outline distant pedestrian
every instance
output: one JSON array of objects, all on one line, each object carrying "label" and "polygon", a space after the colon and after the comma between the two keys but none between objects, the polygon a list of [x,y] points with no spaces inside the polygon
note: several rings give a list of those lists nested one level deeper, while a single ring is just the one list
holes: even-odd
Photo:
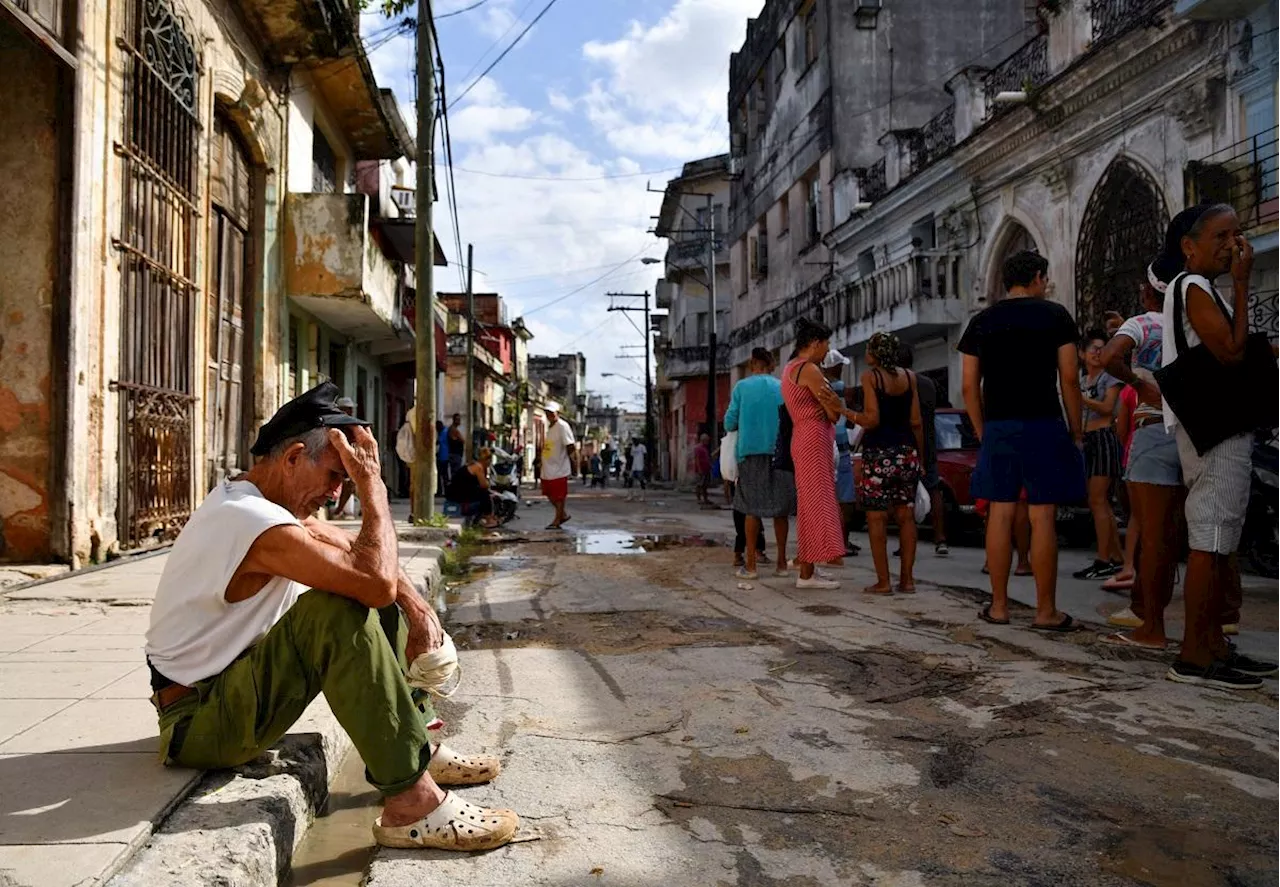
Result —
[{"label": "distant pedestrian", "polygon": [[436,495],[443,496],[452,476],[450,457],[449,436],[448,428],[443,421],[437,419],[436,424],[437,443],[436,448],[437,476],[437,490]]},{"label": "distant pedestrian", "polygon": [[904,343],[899,365],[913,373],[919,400],[924,441],[924,451],[922,455],[922,475],[921,480],[930,496],[934,546],[936,557],[949,557],[942,486],[938,470],[936,436],[936,411],[940,400],[937,385],[929,376],[913,372],[914,350],[910,344]]},{"label": "distant pedestrian", "polygon": [[[983,620],[999,624],[1009,623],[1008,592],[1012,529],[1017,504],[1025,489],[1031,526],[1031,558],[1038,602],[1032,628],[1053,631],[1074,631],[1075,621],[1056,608],[1057,555],[1056,506],[1084,499],[1083,459],[1079,448],[1083,439],[1075,321],[1062,305],[1046,300],[1048,261],[1033,251],[1020,251],[1004,262],[1003,275],[1007,296],[973,317],[958,345],[963,360],[963,387],[966,409],[981,446],[970,486],[973,496],[991,501],[986,536],[987,558],[993,601],[979,613]],[[1059,386],[1066,405],[1066,423],[1058,394]]]},{"label": "distant pedestrian", "polygon": [[[836,495],[841,514],[842,530],[845,542],[845,556],[856,556],[860,550],[850,539],[856,507],[856,492],[852,460],[852,451],[848,434],[849,429],[847,417],[841,415],[835,425],[836,454],[835,459]],[[842,377],[845,368],[851,363],[850,359],[833,348],[822,361],[821,367],[831,389],[842,401],[846,401],[846,385]]]},{"label": "distant pedestrian", "polygon": [[[643,442],[636,441],[632,443],[631,452],[630,474],[633,486],[632,490],[627,497],[628,501],[644,501],[647,484],[647,466],[646,462],[647,448]],[[634,488],[634,484],[639,486],[638,493]]]},{"label": "distant pedestrian", "polygon": [[560,529],[563,524],[572,518],[566,511],[566,505],[570,477],[574,474],[578,460],[573,432],[568,423],[560,417],[560,404],[553,401],[545,404],[543,408],[548,423],[542,448],[541,479],[542,492],[555,508],[554,518],[546,529]]},{"label": "distant pedestrian", "polygon": [[796,587],[803,589],[837,589],[840,582],[817,574],[815,565],[823,563],[841,564],[845,550],[840,514],[835,495],[835,479],[832,460],[835,421],[843,414],[852,415],[830,388],[819,367],[829,350],[830,328],[819,322],[802,317],[796,323],[796,355],[784,369],[782,384],[783,397],[793,425],[790,453],[794,464],[797,496],[797,559],[799,571]]},{"label": "distant pedestrian", "polygon": [[1102,330],[1088,332],[1081,343],[1081,357],[1084,368],[1079,382],[1084,408],[1084,454],[1088,501],[1097,539],[1097,555],[1093,563],[1074,573],[1074,578],[1084,580],[1105,579],[1118,573],[1122,567],[1122,553],[1111,495],[1112,486],[1121,475],[1122,450],[1113,425],[1122,383],[1104,369],[1100,359],[1107,340]]},{"label": "distant pedestrian", "polygon": [[1163,341],[1163,305],[1169,280],[1177,276],[1183,263],[1179,254],[1165,264],[1158,258],[1148,269],[1149,282],[1142,287],[1145,312],[1125,321],[1103,351],[1102,364],[1139,397],[1132,414],[1129,457],[1125,479],[1129,490],[1130,518],[1127,535],[1138,541],[1134,557],[1135,574],[1130,593],[1131,606],[1107,619],[1110,623],[1134,628],[1133,632],[1117,632],[1103,640],[1118,645],[1164,650],[1167,643],[1164,614],[1173,594],[1180,543],[1180,515],[1185,497],[1175,434],[1165,427],[1160,393],[1153,374],[1161,365]]},{"label": "distant pedestrian", "polygon": [[735,528],[740,525],[735,542],[735,555],[742,551],[744,558],[737,575],[743,579],[758,579],[758,557],[765,555],[763,520],[772,520],[776,547],[776,575],[787,576],[787,541],[790,517],[797,510],[794,474],[774,466],[774,454],[778,440],[780,411],[784,404],[780,382],[772,373],[775,367],[774,358],[767,349],[758,347],[753,350],[748,367],[748,375],[734,385],[724,419],[725,430],[737,432],[736,455],[738,472],[733,501]]},{"label": "distant pedestrian", "polygon": [[695,496],[698,503],[704,507],[712,506],[708,493],[710,487],[712,471],[712,463],[710,451],[710,436],[704,433],[699,435],[698,442],[694,449]]},{"label": "distant pedestrian", "polygon": [[[1179,657],[1167,674],[1170,680],[1228,689],[1252,689],[1262,685],[1260,678],[1278,672],[1275,663],[1257,661],[1238,652],[1227,642],[1222,630],[1223,616],[1240,580],[1233,556],[1240,543],[1251,487],[1253,431],[1237,433],[1199,450],[1185,424],[1190,416],[1176,415],[1166,402],[1163,414],[1165,426],[1174,430],[1181,468],[1188,491],[1185,506],[1190,551],[1184,585],[1185,629]],[[1170,283],[1163,307],[1162,371],[1170,367],[1184,355],[1203,343],[1216,373],[1246,363],[1248,352],[1249,291],[1254,249],[1243,233],[1233,207],[1221,205],[1197,205],[1177,214],[1168,227],[1162,258],[1173,264],[1181,257],[1185,270]],[[1271,391],[1269,402],[1250,407],[1257,415],[1221,417],[1242,424],[1273,423],[1276,379],[1257,379],[1258,388]],[[1215,399],[1231,394],[1239,405],[1239,392],[1216,391],[1208,377],[1199,401],[1208,410],[1216,409]],[[1230,272],[1234,294],[1229,304],[1218,292],[1212,281]],[[1274,354],[1262,357],[1266,373],[1276,373]]]},{"label": "distant pedestrian", "polygon": [[889,594],[893,592],[887,549],[887,525],[890,514],[898,526],[900,550],[899,592],[913,593],[915,589],[913,572],[917,537],[914,509],[915,495],[921,472],[920,454],[924,448],[923,426],[914,373],[897,365],[902,345],[894,334],[877,331],[867,341],[866,362],[869,368],[861,376],[865,409],[858,415],[858,423],[864,427],[861,475],[858,480],[859,502],[867,516],[870,545],[877,576],[877,584],[863,588],[866,593]]}]

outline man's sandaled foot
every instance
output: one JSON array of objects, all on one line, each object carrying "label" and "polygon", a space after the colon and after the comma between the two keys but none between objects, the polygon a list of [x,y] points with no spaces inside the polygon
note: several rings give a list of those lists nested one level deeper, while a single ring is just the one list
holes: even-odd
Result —
[{"label": "man's sandaled foot", "polygon": [[519,818],[513,811],[502,809],[485,809],[467,802],[453,792],[447,792],[443,802],[424,818],[405,826],[383,826],[381,817],[374,822],[373,831],[376,843],[388,847],[412,849],[437,849],[467,852],[493,849],[507,844],[514,836],[519,826]]},{"label": "man's sandaled foot", "polygon": [[987,604],[978,614],[979,619],[989,624],[1005,626],[1010,624],[1010,620],[1007,617],[1002,619],[994,617],[991,612],[991,605]]},{"label": "man's sandaled foot", "polygon": [[898,593],[913,594],[916,592],[916,587],[913,582],[905,583],[900,582],[897,588]]},{"label": "man's sandaled foot", "polygon": [[885,595],[890,595],[894,592],[892,586],[888,585],[875,585],[871,586],[867,586],[862,589],[863,592],[868,594]]},{"label": "man's sandaled foot", "polygon": [[1069,633],[1079,630],[1080,627],[1070,615],[1064,614],[1062,619],[1057,622],[1046,624],[1034,623],[1029,627],[1033,630],[1044,632],[1061,633]]},{"label": "man's sandaled foot", "polygon": [[427,772],[437,784],[443,787],[476,785],[492,781],[501,771],[501,763],[497,757],[489,755],[462,756],[444,744],[440,744],[433,749]]}]

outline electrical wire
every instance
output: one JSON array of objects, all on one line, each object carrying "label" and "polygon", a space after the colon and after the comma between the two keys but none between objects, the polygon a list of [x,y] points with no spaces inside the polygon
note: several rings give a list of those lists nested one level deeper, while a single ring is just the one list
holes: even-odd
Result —
[{"label": "electrical wire", "polygon": [[457,96],[447,103],[447,107],[452,107],[457,104],[514,49],[532,28],[555,4],[558,0],[548,0],[547,4],[541,10],[521,31],[505,49]]},{"label": "electrical wire", "polygon": [[485,4],[489,0],[478,0],[470,5],[451,12],[441,14],[434,17],[434,21],[437,21],[459,15],[473,10]]},{"label": "electrical wire", "polygon": [[527,0],[526,4],[518,11],[509,25],[484,51],[460,79],[463,83],[468,81],[473,73],[480,67],[493,49],[497,47],[516,26],[536,0]]},{"label": "electrical wire", "polygon": [[671,167],[627,173],[605,174],[597,176],[583,177],[530,175],[511,173],[499,173],[460,167],[456,167],[456,171],[480,176],[496,178],[541,181],[586,182],[630,178],[669,172],[682,169],[682,165]]},{"label": "electrical wire", "polygon": [[637,259],[650,245],[645,244],[633,254],[617,264],[610,270],[588,282],[556,298],[523,312],[524,317],[560,302],[596,284],[615,273],[622,268]]}]

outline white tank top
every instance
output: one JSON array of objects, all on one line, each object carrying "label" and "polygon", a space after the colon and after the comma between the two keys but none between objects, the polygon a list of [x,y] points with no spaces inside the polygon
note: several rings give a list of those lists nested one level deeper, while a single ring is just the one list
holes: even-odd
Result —
[{"label": "white tank top", "polygon": [[258,593],[244,601],[228,603],[224,595],[234,573],[259,535],[275,526],[301,523],[288,510],[266,499],[252,482],[227,480],[215,487],[192,515],[172,547],[158,586],[146,639],[146,653],[155,669],[168,679],[187,686],[220,673],[245,650],[259,641],[308,588],[284,577],[273,577]]}]

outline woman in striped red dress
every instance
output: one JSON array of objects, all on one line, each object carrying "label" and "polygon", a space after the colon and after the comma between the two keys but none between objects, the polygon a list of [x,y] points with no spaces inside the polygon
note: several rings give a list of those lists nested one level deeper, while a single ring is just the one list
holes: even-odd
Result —
[{"label": "woman in striped red dress", "polygon": [[819,366],[829,349],[830,328],[802,317],[796,324],[796,353],[784,370],[782,384],[783,398],[793,423],[791,453],[794,464],[797,496],[797,535],[799,574],[796,588],[833,589],[840,587],[837,581],[815,575],[815,565],[821,563],[841,563],[845,550],[841,516],[836,498],[833,465],[834,423],[842,414],[852,416],[828,384]]}]

